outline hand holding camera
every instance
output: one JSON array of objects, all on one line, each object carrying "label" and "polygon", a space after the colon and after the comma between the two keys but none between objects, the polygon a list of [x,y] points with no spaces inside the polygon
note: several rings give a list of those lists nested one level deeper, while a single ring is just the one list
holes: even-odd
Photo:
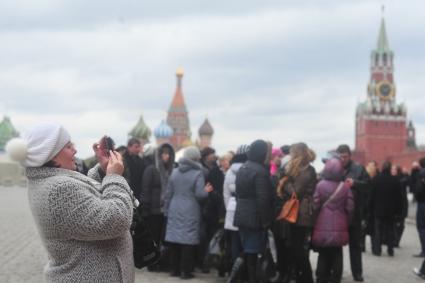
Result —
[{"label": "hand holding camera", "polygon": [[117,174],[122,175],[124,168],[121,155],[115,151],[114,146],[114,141],[110,137],[106,135],[101,138],[99,142],[93,145],[93,149],[96,157],[103,171],[107,174]]}]

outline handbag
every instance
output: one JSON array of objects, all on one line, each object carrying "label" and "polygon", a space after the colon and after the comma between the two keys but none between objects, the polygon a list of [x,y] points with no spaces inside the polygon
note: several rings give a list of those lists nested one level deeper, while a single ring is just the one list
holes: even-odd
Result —
[{"label": "handbag", "polygon": [[290,223],[294,223],[297,221],[299,208],[299,201],[295,192],[293,192],[290,199],[286,201],[282,207],[282,208],[278,217],[277,216],[277,220],[282,220],[286,221]]},{"label": "handbag", "polygon": [[134,261],[135,267],[140,269],[147,266],[151,265],[159,261],[161,255],[159,247],[154,240],[150,231],[145,222],[142,218],[139,212],[138,208],[134,208],[133,221],[130,230],[133,241],[133,251]]}]

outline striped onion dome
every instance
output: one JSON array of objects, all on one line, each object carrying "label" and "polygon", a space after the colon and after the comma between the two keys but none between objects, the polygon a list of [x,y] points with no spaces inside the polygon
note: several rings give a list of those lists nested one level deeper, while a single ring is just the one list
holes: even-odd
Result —
[{"label": "striped onion dome", "polygon": [[159,126],[155,128],[154,133],[155,137],[158,138],[168,138],[172,136],[173,135],[173,131],[171,127],[164,121],[166,120],[162,120]]},{"label": "striped onion dome", "polygon": [[130,137],[142,139],[149,140],[149,139],[151,135],[151,131],[144,121],[143,116],[141,116],[138,122],[130,132],[129,135]]}]

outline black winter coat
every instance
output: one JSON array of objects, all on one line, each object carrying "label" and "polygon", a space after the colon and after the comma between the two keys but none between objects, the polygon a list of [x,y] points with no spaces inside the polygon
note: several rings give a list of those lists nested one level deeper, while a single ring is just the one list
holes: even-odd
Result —
[{"label": "black winter coat", "polygon": [[206,167],[204,167],[206,174],[205,181],[213,186],[213,191],[208,194],[208,197],[202,208],[202,216],[204,221],[211,225],[218,225],[220,219],[224,219],[225,211],[224,205],[223,194],[224,174],[216,164],[211,170]]},{"label": "black winter coat", "polygon": [[413,193],[415,198],[418,203],[424,203],[425,201],[425,184],[423,180],[420,175],[419,170],[418,170],[414,173],[412,170],[411,178],[411,182],[413,190],[411,190]]},{"label": "black winter coat", "polygon": [[262,140],[255,140],[250,146],[248,154],[248,161],[243,164],[237,173],[235,182],[236,188],[236,195],[237,203],[234,220],[234,226],[259,230],[263,230],[271,225],[273,218],[274,202],[273,204],[274,196],[273,189],[271,184],[269,171],[264,164],[268,153],[268,146],[266,142]]},{"label": "black winter coat", "polygon": [[363,214],[365,210],[365,206],[369,205],[365,201],[365,194],[367,194],[367,190],[370,189],[370,178],[364,167],[359,164],[355,163],[354,161],[350,161],[344,172],[344,180],[351,177],[354,181],[352,188],[351,188],[354,198],[355,207],[352,222],[352,226],[360,226],[362,221],[365,217]]},{"label": "black winter coat", "polygon": [[242,227],[254,229],[262,229],[270,226],[273,219],[273,212],[274,208],[273,203],[273,191],[269,175],[265,167],[258,163],[251,161],[247,161],[239,170],[236,177],[236,191],[237,203],[234,221],[234,225],[238,227]]},{"label": "black winter coat", "polygon": [[[141,197],[140,199],[142,216],[156,215],[160,215],[164,213],[164,199],[168,178],[171,174],[173,167],[175,156],[174,151],[171,145],[165,143],[155,150],[153,155],[144,158],[145,164],[149,164],[145,161],[150,160],[150,164],[144,171],[142,182]],[[170,159],[166,165],[162,160],[161,155],[165,147],[167,148],[170,155]],[[163,179],[161,182],[161,173],[163,175]]]},{"label": "black winter coat", "polygon": [[142,185],[142,179],[145,167],[141,157],[137,155],[132,155],[125,153],[123,157],[124,165],[125,170],[123,176],[127,181],[135,197],[140,201],[140,197]]},{"label": "black winter coat", "polygon": [[370,197],[370,204],[369,202],[370,209],[369,211],[376,217],[389,217],[400,216],[402,212],[402,195],[401,184],[399,178],[388,173],[381,173],[373,180],[372,189]]}]

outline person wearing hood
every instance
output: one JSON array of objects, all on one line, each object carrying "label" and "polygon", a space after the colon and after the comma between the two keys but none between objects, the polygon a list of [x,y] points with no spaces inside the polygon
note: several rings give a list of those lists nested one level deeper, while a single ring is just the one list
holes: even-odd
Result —
[{"label": "person wearing hood", "polygon": [[315,223],[312,236],[312,245],[318,250],[319,254],[316,271],[317,283],[321,283],[330,282],[334,283],[341,282],[343,267],[343,252],[342,247],[347,244],[349,240],[348,229],[354,208],[354,200],[353,195],[349,186],[343,182],[343,176],[344,170],[340,160],[335,158],[331,158],[326,162],[325,167],[322,173],[322,180],[317,184],[314,196],[314,209],[318,217]]},{"label": "person wearing hood", "polygon": [[238,227],[248,272],[249,282],[257,282],[257,276],[256,271],[258,254],[262,254],[265,251],[267,238],[267,230],[270,226],[273,220],[273,189],[271,184],[268,166],[270,160],[267,160],[267,156],[271,156],[268,144],[263,140],[256,140],[251,144],[247,155],[248,159],[240,168],[236,175],[236,209],[234,219],[234,226]]},{"label": "person wearing hood", "polygon": [[239,235],[238,228],[233,225],[235,211],[236,209],[236,187],[235,182],[237,173],[244,162],[245,163],[247,160],[247,153],[249,149],[249,145],[242,145],[238,147],[238,148],[230,163],[230,169],[226,172],[223,188],[223,194],[224,202],[226,209],[225,223],[224,228],[229,234],[231,250],[232,262],[234,263],[232,269],[228,282],[232,282],[237,276],[243,264],[243,258],[241,257],[242,249]]},{"label": "person wearing hood", "polygon": [[28,182],[28,200],[37,229],[48,255],[48,262],[44,269],[44,282],[135,282],[132,238],[130,234],[130,226],[132,222],[133,206],[132,191],[122,175],[124,168],[121,155],[114,151],[105,152],[99,144],[92,145],[99,163],[94,168],[90,169],[87,176],[76,171],[75,158],[76,150],[67,130],[57,123],[43,123],[35,126],[26,132],[21,139],[13,139],[6,145],[6,150],[12,159],[19,162],[24,167]]},{"label": "person wearing hood", "polygon": [[[146,218],[148,224],[154,240],[161,247],[162,238],[164,234],[165,222],[164,212],[165,208],[164,206],[165,194],[169,178],[172,172],[174,163],[174,149],[170,144],[165,143],[153,150],[151,155],[147,155],[147,150],[144,154],[144,159],[152,157],[152,163],[145,169],[142,180],[141,203],[141,207],[142,217]],[[159,265],[155,265],[153,266],[148,266],[148,271],[159,271]]]},{"label": "person wearing hood", "polygon": [[199,149],[193,146],[185,148],[183,156],[179,161],[179,167],[173,171],[168,182],[165,198],[165,214],[167,221],[165,241],[170,243],[171,254],[170,256],[172,272],[170,276],[179,276],[183,279],[188,279],[193,278],[192,272],[195,246],[199,244],[200,240],[201,208],[201,203],[208,197],[208,193],[213,190],[210,184],[205,185],[204,174],[202,170],[202,166],[199,161],[201,157]]}]

